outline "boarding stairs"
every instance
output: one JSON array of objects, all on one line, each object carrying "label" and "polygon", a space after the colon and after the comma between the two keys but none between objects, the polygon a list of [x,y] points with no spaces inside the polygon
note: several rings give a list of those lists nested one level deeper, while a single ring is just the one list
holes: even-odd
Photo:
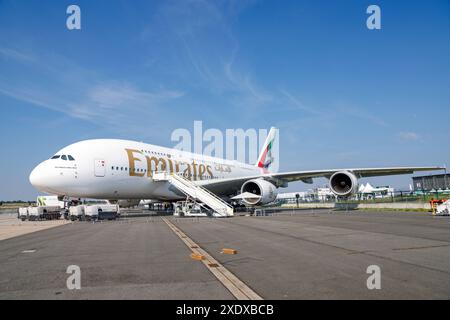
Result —
[{"label": "boarding stairs", "polygon": [[216,217],[226,217],[233,216],[233,207],[223,200],[208,190],[177,174],[165,172],[155,172],[153,175],[153,181],[167,181],[187,196],[199,201],[200,201],[214,211],[213,216]]}]

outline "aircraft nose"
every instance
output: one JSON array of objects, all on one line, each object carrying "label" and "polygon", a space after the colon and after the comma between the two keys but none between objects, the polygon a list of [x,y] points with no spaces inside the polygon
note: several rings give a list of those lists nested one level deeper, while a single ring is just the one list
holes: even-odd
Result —
[{"label": "aircraft nose", "polygon": [[34,168],[30,174],[29,179],[30,183],[36,188],[39,189],[43,187],[45,183],[45,177],[44,166],[42,162],[41,164],[40,164]]}]

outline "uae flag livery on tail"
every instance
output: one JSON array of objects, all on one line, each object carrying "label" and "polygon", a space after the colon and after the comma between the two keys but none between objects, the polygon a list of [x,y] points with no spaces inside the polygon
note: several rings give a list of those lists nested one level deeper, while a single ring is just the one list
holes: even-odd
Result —
[{"label": "uae flag livery on tail", "polygon": [[271,165],[275,159],[274,158],[274,154],[273,156],[272,149],[274,144],[277,131],[277,129],[273,127],[272,126],[262,148],[259,155],[257,163],[254,165],[264,170],[264,172],[268,172]]}]

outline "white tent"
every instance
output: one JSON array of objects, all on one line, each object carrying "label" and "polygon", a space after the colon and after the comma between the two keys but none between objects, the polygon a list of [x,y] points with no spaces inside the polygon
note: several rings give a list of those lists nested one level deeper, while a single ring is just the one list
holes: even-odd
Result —
[{"label": "white tent", "polygon": [[392,190],[391,188],[387,187],[374,187],[367,183],[366,185],[362,184],[359,188],[359,193],[369,193],[386,192],[391,192]]}]

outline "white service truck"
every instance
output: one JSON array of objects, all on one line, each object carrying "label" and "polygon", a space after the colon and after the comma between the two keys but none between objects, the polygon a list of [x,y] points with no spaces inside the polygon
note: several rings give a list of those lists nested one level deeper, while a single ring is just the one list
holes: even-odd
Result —
[{"label": "white service truck", "polygon": [[36,207],[28,207],[28,218],[30,221],[41,220],[46,220],[59,219],[61,215],[61,208],[58,206],[40,206]]},{"label": "white service truck", "polygon": [[26,221],[24,220],[28,219],[28,207],[20,207],[18,210],[18,218],[22,220],[22,221]]},{"label": "white service truck", "polygon": [[72,221],[78,220],[80,221],[84,220],[85,216],[85,206],[83,205],[78,205],[76,206],[71,206],[69,209],[69,219]]},{"label": "white service truck", "polygon": [[447,201],[437,206],[436,211],[436,215],[450,215],[450,200],[447,200]]},{"label": "white service truck", "polygon": [[37,206],[59,206],[62,210],[64,207],[64,201],[60,201],[56,195],[52,196],[48,195],[50,196],[37,196],[36,202]]},{"label": "white service truck", "polygon": [[85,212],[85,219],[89,221],[94,220],[115,220],[118,218],[119,214],[119,207],[118,205],[106,204],[96,204],[94,205],[86,205],[84,210]]},{"label": "white service truck", "polygon": [[64,202],[58,200],[58,196],[38,196],[36,200],[36,206],[22,207],[18,209],[18,218],[23,221],[27,220],[44,220],[59,219],[61,215],[61,210],[64,209]]}]

